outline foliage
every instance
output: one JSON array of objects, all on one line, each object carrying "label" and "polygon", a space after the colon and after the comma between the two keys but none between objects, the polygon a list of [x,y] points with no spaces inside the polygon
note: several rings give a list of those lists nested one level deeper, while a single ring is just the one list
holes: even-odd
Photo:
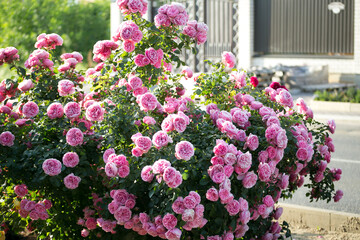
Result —
[{"label": "foliage", "polygon": [[65,44],[56,53],[73,51],[77,51],[86,56],[91,50],[97,39],[102,39],[107,38],[110,34],[109,30],[110,20],[110,1],[98,1],[74,3],[76,1],[30,0],[14,0],[10,1],[4,0],[0,0],[0,47],[11,46],[16,46],[25,56],[29,55],[34,46],[34,41],[39,33],[59,33],[65,40]]},{"label": "foliage", "polygon": [[[4,98],[0,116],[0,172],[1,191],[5,193],[0,198],[0,222],[9,225],[16,233],[25,228],[36,233],[39,239],[78,239],[82,236],[91,239],[122,239],[129,234],[137,239],[151,239],[155,237],[169,239],[230,239],[279,238],[281,231],[289,235],[288,225],[277,223],[283,209],[274,206],[280,197],[287,198],[303,184],[305,175],[310,177],[308,195],[311,201],[341,199],[340,193],[335,193],[334,181],[339,180],[341,171],[327,168],[334,148],[328,131],[334,133],[335,127],[331,120],[327,126],[313,120],[307,105],[299,100],[299,110],[295,110],[291,94],[285,88],[259,90],[255,79],[250,80],[246,73],[233,68],[235,57],[230,53],[224,54],[222,63],[210,63],[213,71],[192,77],[189,69],[176,74],[171,72],[170,65],[181,67],[185,63],[180,59],[184,49],[192,49],[199,40],[183,33],[181,27],[172,22],[166,27],[148,22],[135,11],[120,28],[117,39],[121,39],[122,47],[112,41],[98,41],[94,47],[95,58],[100,62],[94,69],[88,69],[85,77],[92,84],[92,93],[85,93],[82,73],[73,68],[61,70],[55,51],[48,47],[49,59],[56,64],[42,65],[46,60],[42,59],[38,65],[27,65],[28,71],[13,61],[8,62],[15,75],[1,82],[0,93]],[[196,81],[195,94],[204,98],[205,106],[197,105],[188,97],[183,96],[183,81]],[[52,203],[42,219],[36,216],[37,211],[28,204],[30,200],[38,203],[40,208],[49,199]],[[139,41],[131,40],[124,29],[135,32],[138,27],[143,36]],[[70,166],[64,156],[69,153],[77,153],[80,162]],[[179,14],[185,16],[182,5],[171,5],[174,12],[168,11],[169,16]],[[203,23],[189,22],[199,30],[207,30]],[[52,107],[56,103],[65,107],[64,114]],[[134,6],[124,4],[120,7],[128,11]],[[71,174],[81,178],[77,180],[67,181]],[[69,134],[75,129],[80,132],[81,137]],[[36,49],[35,56],[48,55]],[[70,105],[79,106],[80,112],[76,114],[76,108],[70,109]],[[47,167],[56,158],[59,164]],[[185,143],[187,147],[180,151],[180,143]],[[163,133],[166,138],[157,138],[157,133]],[[78,62],[73,54],[68,59]],[[138,62],[145,57],[148,63]]]},{"label": "foliage", "polygon": [[324,101],[346,102],[356,103],[360,103],[360,89],[352,87],[353,88],[349,88],[346,90],[338,90],[326,91],[328,90],[320,91],[316,91],[315,93],[316,97],[315,100]]}]

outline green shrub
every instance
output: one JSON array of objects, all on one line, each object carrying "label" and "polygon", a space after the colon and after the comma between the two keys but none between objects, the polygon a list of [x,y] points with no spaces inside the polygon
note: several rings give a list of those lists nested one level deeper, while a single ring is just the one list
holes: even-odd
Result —
[{"label": "green shrub", "polygon": [[356,88],[349,88],[346,90],[332,90],[316,91],[315,94],[316,95],[315,100],[322,101],[330,101],[343,102],[360,103],[360,89]]}]

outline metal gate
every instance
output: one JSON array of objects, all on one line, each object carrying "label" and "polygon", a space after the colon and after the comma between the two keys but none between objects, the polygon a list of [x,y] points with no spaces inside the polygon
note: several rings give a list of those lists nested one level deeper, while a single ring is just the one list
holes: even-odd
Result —
[{"label": "metal gate", "polygon": [[[254,49],[257,54],[302,54],[325,55],[353,55],[354,51],[354,0],[255,0],[255,24]],[[333,9],[335,5],[339,9]]]},{"label": "metal gate", "polygon": [[[187,65],[197,72],[203,72],[208,70],[203,61],[207,59],[212,60],[220,60],[222,51],[230,51],[237,55],[237,47],[236,43],[238,38],[238,15],[237,11],[238,7],[238,0],[178,0],[177,2],[184,4],[189,15],[189,19],[194,19],[198,21],[205,22],[209,28],[207,41],[202,45],[197,47],[197,55],[193,55],[188,49],[184,55],[184,58]],[[152,8],[150,17],[152,20],[157,13],[157,10],[160,5],[157,1],[149,1]],[[161,1],[164,2],[172,2],[170,1]]]}]

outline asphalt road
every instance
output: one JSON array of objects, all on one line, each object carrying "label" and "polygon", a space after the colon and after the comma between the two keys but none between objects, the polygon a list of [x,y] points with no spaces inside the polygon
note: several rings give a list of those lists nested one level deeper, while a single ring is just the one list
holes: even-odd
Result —
[{"label": "asphalt road", "polygon": [[310,203],[309,199],[305,195],[308,189],[303,187],[297,191],[292,199],[283,201],[283,202],[287,203],[338,211],[360,214],[360,116],[350,116],[327,114],[315,115],[315,119],[325,123],[328,119],[332,118],[336,120],[336,131],[332,136],[335,147],[335,153],[332,154],[332,159],[328,167],[342,168],[342,176],[341,180],[335,183],[335,188],[343,190],[344,194],[343,198],[338,203],[332,202],[327,203],[323,201]]}]

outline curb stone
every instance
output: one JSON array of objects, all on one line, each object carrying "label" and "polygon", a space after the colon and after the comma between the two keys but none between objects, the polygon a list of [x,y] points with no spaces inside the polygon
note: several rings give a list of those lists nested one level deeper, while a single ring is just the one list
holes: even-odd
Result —
[{"label": "curb stone", "polygon": [[360,233],[360,215],[336,211],[320,209],[311,207],[308,207],[290,204],[282,203],[278,205],[284,209],[282,216],[279,220],[280,222],[285,221],[290,224],[305,226],[312,228],[322,228],[329,231],[337,231],[355,233]]}]

